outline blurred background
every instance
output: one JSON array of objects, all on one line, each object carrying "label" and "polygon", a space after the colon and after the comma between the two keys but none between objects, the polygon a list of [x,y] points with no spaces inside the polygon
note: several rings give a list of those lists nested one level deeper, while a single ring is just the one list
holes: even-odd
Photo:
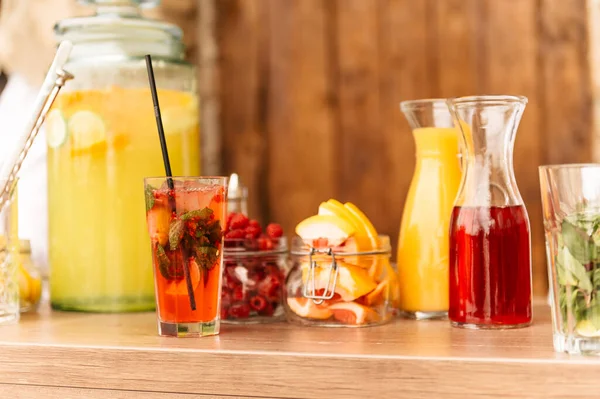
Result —
[{"label": "blurred background", "polygon": [[[197,65],[201,96],[203,175],[238,173],[249,190],[250,215],[266,222],[279,221],[289,234],[299,220],[316,213],[319,203],[331,197],[356,203],[371,219],[380,233],[389,234],[396,244],[404,200],[414,171],[414,145],[410,130],[398,107],[400,100],[480,94],[516,94],[528,96],[529,102],[517,135],[514,162],[519,187],[527,205],[532,226],[535,294],[542,295],[547,291],[544,242],[537,166],[543,164],[592,161],[600,159],[595,113],[598,61],[600,3],[596,0],[163,0],[161,6],[146,14],[178,24],[184,31],[188,58]],[[3,120],[3,136],[7,138],[22,118],[18,113],[35,94],[54,52],[53,24],[59,19],[91,12],[71,0],[0,0],[0,64],[4,91],[0,99],[0,116]],[[29,189],[38,192],[45,179],[37,169]]]}]

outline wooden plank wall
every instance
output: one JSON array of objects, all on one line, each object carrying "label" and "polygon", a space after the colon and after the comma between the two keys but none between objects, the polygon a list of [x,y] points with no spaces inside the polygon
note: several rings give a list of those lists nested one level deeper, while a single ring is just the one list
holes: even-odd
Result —
[{"label": "wooden plank wall", "polygon": [[[201,0],[199,10],[211,10],[217,47],[216,74],[201,75],[219,77],[212,96],[218,101],[218,120],[206,127],[205,136],[212,138],[210,149],[220,151],[220,165],[208,164],[210,173],[238,173],[250,189],[250,213],[264,221],[279,221],[290,234],[296,222],[316,212],[319,202],[330,197],[355,202],[369,215],[380,232],[390,234],[395,245],[404,201],[413,171],[414,147],[410,131],[397,105],[402,100],[480,94],[523,94],[530,99],[517,136],[515,154],[516,176],[532,222],[535,294],[546,293],[545,255],[537,168],[539,164],[590,161],[592,157],[592,93],[588,55],[588,20],[585,0]],[[220,137],[220,144],[214,144],[214,136]]]}]

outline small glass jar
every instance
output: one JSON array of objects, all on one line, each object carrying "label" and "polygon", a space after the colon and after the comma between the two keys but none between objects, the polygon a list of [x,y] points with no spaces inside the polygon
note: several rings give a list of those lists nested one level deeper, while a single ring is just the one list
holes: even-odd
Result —
[{"label": "small glass jar", "polygon": [[286,279],[284,294],[284,306],[288,321],[304,325],[332,327],[358,327],[382,324],[392,319],[394,311],[392,306],[393,292],[397,288],[395,275],[390,263],[391,246],[388,236],[380,235],[378,248],[371,251],[358,251],[353,239],[348,239],[341,247],[316,247],[307,245],[300,237],[295,237],[292,242],[292,267]]},{"label": "small glass jar", "polygon": [[19,249],[20,255],[18,265],[18,277],[20,300],[20,312],[23,313],[34,311],[36,311],[40,302],[42,291],[42,281],[39,269],[33,262],[31,256],[31,248],[29,240],[19,240]]},{"label": "small glass jar", "polygon": [[282,307],[282,299],[284,280],[288,267],[288,249],[287,240],[283,237],[276,239],[263,237],[252,239],[225,239],[224,248],[224,265],[221,308],[221,320],[226,323],[244,324],[272,322],[282,320],[284,316],[284,311]]}]

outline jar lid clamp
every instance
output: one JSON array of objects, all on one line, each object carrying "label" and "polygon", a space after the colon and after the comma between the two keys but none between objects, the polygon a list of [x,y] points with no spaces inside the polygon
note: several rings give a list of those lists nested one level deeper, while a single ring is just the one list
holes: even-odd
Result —
[{"label": "jar lid clamp", "polygon": [[[335,254],[331,248],[323,249],[318,249],[311,247],[309,254],[309,267],[308,280],[306,284],[304,284],[303,296],[308,299],[312,299],[316,305],[322,304],[326,300],[332,299],[335,294],[335,290],[339,271],[335,257]],[[315,270],[317,267],[317,262],[311,258],[315,254],[323,254],[331,257],[332,260],[330,264],[327,282],[323,293],[318,295],[316,292],[316,285]]]}]

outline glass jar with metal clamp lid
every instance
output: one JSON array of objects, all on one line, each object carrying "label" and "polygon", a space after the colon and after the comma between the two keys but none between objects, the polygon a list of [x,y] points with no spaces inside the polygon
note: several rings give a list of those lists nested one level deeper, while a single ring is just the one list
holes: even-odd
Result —
[{"label": "glass jar with metal clamp lid", "polygon": [[287,277],[284,292],[284,305],[288,321],[306,325],[336,327],[340,326],[353,327],[376,325],[389,321],[393,316],[392,300],[393,278],[390,274],[390,258],[391,248],[388,236],[380,235],[378,247],[370,251],[358,251],[350,239],[343,246],[333,247],[321,247],[316,241],[310,246],[299,237],[292,239],[291,254],[292,267]]}]

